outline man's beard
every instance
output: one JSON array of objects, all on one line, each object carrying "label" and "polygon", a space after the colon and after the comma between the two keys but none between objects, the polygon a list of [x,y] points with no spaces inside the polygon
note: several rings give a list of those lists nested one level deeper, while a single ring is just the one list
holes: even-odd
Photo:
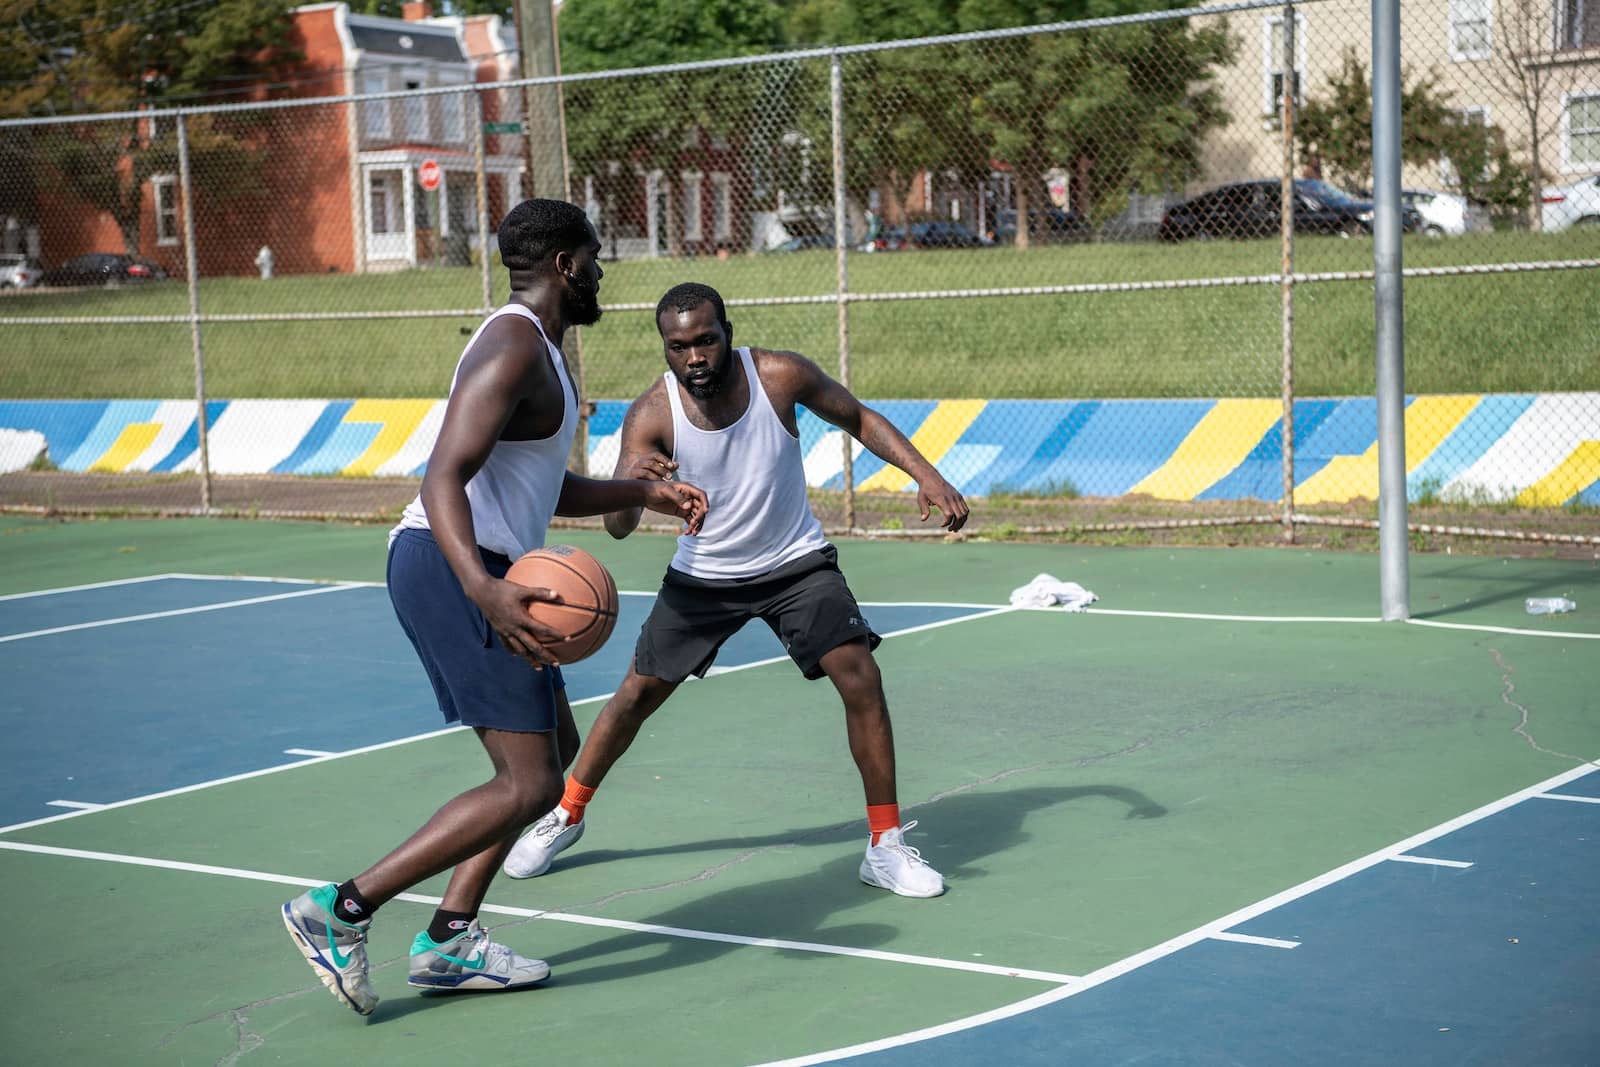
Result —
[{"label": "man's beard", "polygon": [[561,301],[561,310],[566,323],[573,326],[589,326],[599,321],[603,314],[598,298],[597,288],[584,288],[574,282],[568,284],[563,291]]},{"label": "man's beard", "polygon": [[732,366],[731,349],[725,345],[719,364],[711,369],[707,378],[702,382],[691,381],[687,376],[680,376],[679,380],[690,394],[697,399],[710,399],[720,394],[727,382]]}]

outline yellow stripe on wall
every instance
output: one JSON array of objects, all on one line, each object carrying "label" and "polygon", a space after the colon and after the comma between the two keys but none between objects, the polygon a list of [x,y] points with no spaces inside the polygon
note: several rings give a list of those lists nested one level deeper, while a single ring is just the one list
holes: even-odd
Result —
[{"label": "yellow stripe on wall", "polygon": [[[1477,395],[1419,396],[1405,410],[1406,468],[1407,474],[1419,467],[1482,399]],[[1357,499],[1377,500],[1379,492],[1378,446],[1375,442],[1359,455],[1336,456],[1324,467],[1295,489],[1295,503],[1345,502]]]},{"label": "yellow stripe on wall", "polygon": [[91,472],[121,472],[151,445],[162,428],[160,423],[130,423],[125,425],[112,445],[87,469]]},{"label": "yellow stripe on wall", "polygon": [[341,421],[348,423],[381,423],[382,427],[368,448],[341,471],[346,476],[370,476],[402,448],[436,401],[430,400],[356,400]]},{"label": "yellow stripe on wall", "polygon": [[1600,478],[1600,440],[1584,440],[1558,466],[1539,481],[1521,492],[1513,502],[1518,506],[1538,507],[1562,505]]},{"label": "yellow stripe on wall", "polygon": [[[937,464],[981,413],[987,402],[983,400],[951,400],[940,402],[928,416],[911,438],[911,442],[930,463]],[[858,488],[863,491],[901,491],[911,483],[912,477],[889,464],[864,481]]]},{"label": "yellow stripe on wall", "polygon": [[1190,500],[1234,470],[1282,417],[1282,403],[1278,400],[1256,399],[1225,399],[1218,401],[1189,433],[1167,461],[1130,489],[1129,494],[1145,493],[1160,499]]}]

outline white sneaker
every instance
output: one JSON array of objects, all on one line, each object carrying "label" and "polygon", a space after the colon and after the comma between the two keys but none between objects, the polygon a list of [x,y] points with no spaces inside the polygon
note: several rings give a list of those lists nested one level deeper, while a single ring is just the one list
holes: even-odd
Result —
[{"label": "white sneaker", "polygon": [[502,866],[503,873],[514,879],[524,879],[541,875],[548,870],[555,856],[577,842],[584,832],[587,817],[569,826],[567,810],[559,804],[556,808],[539,819],[533,826],[513,847]]},{"label": "white sneaker", "polygon": [[880,835],[878,844],[869,846],[860,867],[860,878],[866,884],[887,889],[898,895],[919,898],[935,897],[943,893],[945,888],[943,877],[922,859],[918,850],[904,843],[904,833],[918,824],[915,820],[887,831]]},{"label": "white sneaker", "polygon": [[523,957],[505,945],[490,940],[475,918],[467,930],[442,944],[434,942],[425,931],[418,934],[412,946],[409,961],[408,985],[427,990],[441,992],[455,992],[515,989],[541,982],[549,976],[550,968],[545,961]]}]

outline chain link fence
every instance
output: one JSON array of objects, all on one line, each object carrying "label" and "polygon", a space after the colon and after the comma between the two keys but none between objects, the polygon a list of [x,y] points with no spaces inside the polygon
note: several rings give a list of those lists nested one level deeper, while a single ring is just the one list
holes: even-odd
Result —
[{"label": "chain link fence", "polygon": [[[978,507],[977,525],[1021,531],[1268,523],[1373,525],[1377,492],[1368,8],[1351,0],[1220,5],[1114,19],[534,81],[482,81],[486,63],[458,22],[400,23],[412,57],[390,64],[370,40],[360,65],[297,84],[304,97],[264,104],[0,123],[0,251],[42,263],[42,275],[0,296],[0,507],[363,516],[391,514],[415,492],[464,336],[508,293],[491,238],[499,218],[525,195],[564,195],[590,212],[603,241],[605,318],[569,343],[589,410],[574,465],[609,475],[624,407],[664,368],[649,311],[671,284],[702,280],[725,294],[739,343],[803,352],[892,419]],[[1581,7],[1548,0],[1440,0],[1406,5],[1403,28],[1408,492],[1420,525],[1596,545],[1600,498],[1600,26]],[[918,526],[908,479],[805,412],[800,430],[816,509],[829,527],[912,533]],[[532,182],[564,137],[564,190]]]}]

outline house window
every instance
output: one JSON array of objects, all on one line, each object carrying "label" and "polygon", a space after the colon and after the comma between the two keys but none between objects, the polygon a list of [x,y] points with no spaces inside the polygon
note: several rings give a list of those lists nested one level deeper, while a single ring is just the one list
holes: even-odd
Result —
[{"label": "house window", "polygon": [[714,239],[719,242],[725,242],[732,237],[731,177],[728,173],[718,172],[711,175],[713,201],[712,210]]},{"label": "house window", "polygon": [[1568,97],[1563,118],[1565,169],[1571,171],[1587,171],[1600,164],[1600,94]]},{"label": "house window", "polygon": [[404,81],[405,89],[414,93],[404,98],[405,138],[413,143],[427,142],[429,137],[428,97],[417,95],[414,91],[423,88],[424,82],[420,75]]},{"label": "house window", "polygon": [[1558,13],[1557,36],[1557,48],[1576,49],[1600,46],[1600,0],[1557,0]]},{"label": "house window", "polygon": [[465,142],[467,134],[465,116],[466,102],[466,92],[462,91],[449,93],[438,97],[442,127],[442,141],[449,144],[460,144]]},{"label": "house window", "polygon": [[[366,136],[374,138],[386,138],[391,134],[390,100],[368,100],[362,102],[363,129]],[[364,94],[388,92],[387,74],[384,70],[364,71],[361,78],[361,90]]]},{"label": "house window", "polygon": [[[1489,124],[1489,109],[1484,106],[1471,106],[1457,109],[1455,113],[1455,122],[1461,126],[1485,129]],[[1454,164],[1448,156],[1440,157],[1439,166],[1440,180],[1447,186],[1457,188],[1460,184],[1460,176]],[[1478,181],[1487,177],[1488,160],[1486,156],[1485,161],[1485,173],[1478,175]]]},{"label": "house window", "polygon": [[179,244],[179,225],[176,193],[177,189],[175,175],[156,175],[151,178],[153,194],[157,244],[165,247]]},{"label": "house window", "polygon": [[[1281,118],[1285,74],[1288,65],[1285,61],[1285,21],[1280,15],[1264,18],[1264,50],[1263,105],[1262,114]],[[1306,18],[1302,15],[1296,15],[1294,26],[1294,52],[1292,70],[1292,89],[1294,102],[1298,105],[1304,102],[1303,86],[1306,48]]]},{"label": "house window", "polygon": [[1491,54],[1491,28],[1492,0],[1449,0],[1449,44],[1452,58],[1458,60],[1472,60],[1486,58]]},{"label": "house window", "polygon": [[694,172],[685,172],[680,175],[681,181],[683,217],[684,221],[683,238],[689,241],[698,241],[703,238],[702,217],[702,174]]}]

